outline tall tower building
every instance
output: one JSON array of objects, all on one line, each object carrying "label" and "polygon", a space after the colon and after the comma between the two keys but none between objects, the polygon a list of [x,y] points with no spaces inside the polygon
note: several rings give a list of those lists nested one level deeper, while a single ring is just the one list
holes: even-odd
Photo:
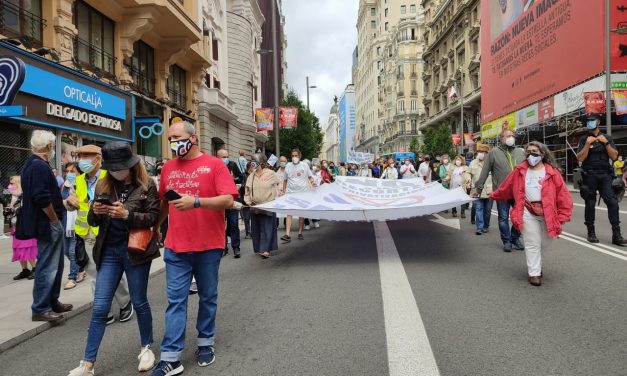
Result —
[{"label": "tall tower building", "polygon": [[357,61],[354,76],[356,94],[357,150],[377,154],[387,154],[408,150],[412,139],[416,138],[420,141],[419,123],[424,114],[422,101],[423,86],[421,81],[424,19],[419,0],[360,0],[357,25],[358,35]]}]

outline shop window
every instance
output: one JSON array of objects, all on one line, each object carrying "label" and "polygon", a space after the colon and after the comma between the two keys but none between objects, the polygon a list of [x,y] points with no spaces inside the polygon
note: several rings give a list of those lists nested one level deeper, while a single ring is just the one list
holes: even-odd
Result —
[{"label": "shop window", "polygon": [[124,60],[124,64],[127,68],[133,80],[132,88],[143,94],[154,96],[155,92],[155,81],[154,58],[154,49],[147,44],[140,40],[134,43],[133,48],[134,52],[132,57]]},{"label": "shop window", "polygon": [[167,93],[170,99],[170,103],[175,107],[182,109],[186,109],[187,104],[186,89],[186,71],[181,68],[178,65],[174,64],[170,66],[170,74],[167,80],[166,87],[167,85]]},{"label": "shop window", "polygon": [[46,26],[46,22],[41,16],[41,0],[2,0],[0,7],[0,34],[10,38],[25,36],[29,37],[33,46],[38,47],[42,45],[42,29]]},{"label": "shop window", "polygon": [[74,39],[74,55],[82,65],[91,70],[101,70],[105,75],[114,76],[116,59],[114,55],[114,30],[115,26],[114,22],[86,4],[82,1],[76,1],[75,6],[74,21],[79,33]]},{"label": "shop window", "polygon": [[[12,123],[6,122],[0,118],[0,125],[2,128],[2,137],[0,137],[0,187],[5,188],[7,187],[10,176],[20,175],[23,165],[31,154],[30,143],[31,132],[38,129],[45,130],[51,130],[40,127],[35,127],[21,123]],[[56,164],[54,160],[50,162],[53,167]]]},{"label": "shop window", "polygon": [[[162,137],[166,137],[154,133],[154,128],[150,125],[152,129],[146,130],[141,130],[141,126],[136,126],[136,138],[137,154],[146,157],[160,158],[162,155]],[[146,116],[162,118],[163,114],[163,109],[160,105],[142,98],[136,97],[136,116]]]}]

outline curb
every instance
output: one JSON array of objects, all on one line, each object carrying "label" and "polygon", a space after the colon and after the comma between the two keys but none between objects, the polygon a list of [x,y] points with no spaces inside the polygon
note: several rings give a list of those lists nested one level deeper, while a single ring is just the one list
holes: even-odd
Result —
[{"label": "curb", "polygon": [[[69,321],[70,319],[83,313],[92,308],[93,301],[90,301],[80,307],[75,307],[72,311],[65,313],[65,319],[63,322],[56,324],[52,324],[48,322],[44,322],[40,325],[21,334],[5,342],[0,344],[0,354],[52,328],[58,326],[63,325]],[[165,272],[165,266],[151,273],[149,278],[155,277]]]}]

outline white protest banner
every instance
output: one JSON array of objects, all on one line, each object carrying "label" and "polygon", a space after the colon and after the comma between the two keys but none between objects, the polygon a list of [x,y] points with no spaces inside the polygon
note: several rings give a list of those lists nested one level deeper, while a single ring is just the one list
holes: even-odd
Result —
[{"label": "white protest banner", "polygon": [[374,163],[374,154],[370,153],[357,152],[353,150],[352,150],[348,152],[347,159],[347,163],[362,164]]},{"label": "white protest banner", "polygon": [[267,163],[271,166],[274,167],[278,159],[273,153],[268,159]]},{"label": "white protest banner", "polygon": [[436,183],[425,184],[422,179],[412,179],[390,180],[361,177],[350,177],[338,176],[333,184],[324,184],[309,192],[289,194],[282,196],[271,202],[257,206],[262,209],[284,215],[335,221],[379,221],[394,220],[428,215],[452,208],[473,201],[461,188],[449,190]]}]

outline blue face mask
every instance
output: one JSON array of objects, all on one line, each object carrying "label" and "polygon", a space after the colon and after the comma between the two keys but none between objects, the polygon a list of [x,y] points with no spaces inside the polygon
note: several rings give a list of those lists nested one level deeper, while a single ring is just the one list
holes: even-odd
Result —
[{"label": "blue face mask", "polygon": [[279,165],[280,168],[285,168],[286,166],[286,162],[280,162]]},{"label": "blue face mask", "polygon": [[89,173],[94,169],[94,165],[92,161],[88,159],[81,159],[78,164],[81,171],[85,173]]},{"label": "blue face mask", "polygon": [[76,181],[76,174],[74,173],[67,173],[66,175],[66,179],[70,184],[75,185]]},{"label": "blue face mask", "polygon": [[588,120],[586,126],[588,130],[594,130],[597,126],[596,120]]},{"label": "blue face mask", "polygon": [[229,158],[222,158],[223,163],[226,165],[230,164],[229,163]]}]

